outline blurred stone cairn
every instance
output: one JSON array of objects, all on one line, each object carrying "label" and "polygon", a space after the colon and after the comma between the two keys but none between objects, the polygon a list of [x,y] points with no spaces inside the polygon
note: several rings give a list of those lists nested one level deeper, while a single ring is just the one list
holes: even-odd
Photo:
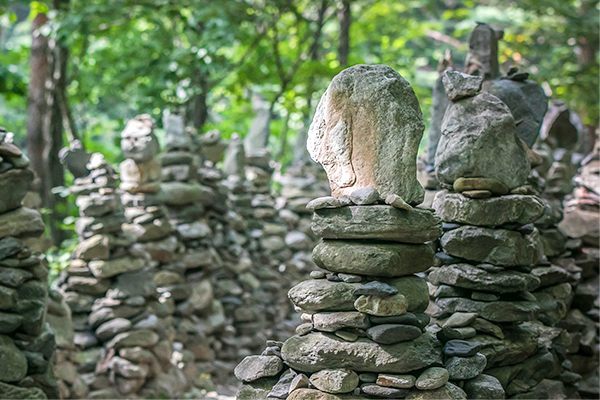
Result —
[{"label": "blurred stone cairn", "polygon": [[247,152],[239,135],[234,134],[231,138],[223,164],[223,170],[228,179],[223,182],[229,190],[229,199],[232,224],[236,232],[236,241],[242,244],[244,251],[238,274],[239,288],[247,292],[244,296],[241,304],[230,304],[225,307],[232,309],[237,331],[247,337],[242,341],[238,341],[238,346],[247,342],[246,349],[250,348],[252,353],[260,350],[266,338],[275,336],[282,340],[289,337],[295,327],[285,323],[286,319],[291,313],[291,307],[286,297],[286,292],[291,286],[291,277],[286,276],[280,269],[292,256],[292,251],[285,241],[288,229],[285,223],[279,215],[274,197],[271,193],[271,178],[274,171],[269,153],[263,148],[253,148]]},{"label": "blurred stone cairn", "polygon": [[[318,269],[312,258],[312,251],[320,239],[311,231],[312,212],[307,209],[306,205],[315,198],[327,196],[330,192],[327,176],[323,168],[318,164],[307,160],[305,163],[299,162],[287,168],[285,174],[275,176],[274,180],[281,185],[281,190],[276,199],[276,206],[279,211],[280,220],[285,223],[287,230],[284,243],[293,251],[292,257],[284,264],[285,268],[282,272],[287,278],[291,278],[291,284],[294,285],[308,278],[311,271]],[[294,312],[288,318],[297,319],[298,314]]]},{"label": "blurred stone cairn", "polygon": [[38,238],[44,231],[45,227],[39,212],[22,206],[21,203],[34,179],[34,174],[28,167],[29,161],[19,148],[12,143],[12,134],[0,127],[0,382],[0,398],[23,398],[36,399],[57,398],[59,394],[51,363],[55,349],[54,333],[45,321],[46,305],[48,294],[48,269],[43,254],[30,250],[26,244],[27,238]]},{"label": "blurred stone cairn", "polygon": [[437,239],[441,232],[441,223],[431,210],[412,208],[423,200],[423,190],[416,180],[416,153],[424,127],[418,101],[409,83],[389,67],[383,65],[369,66],[360,65],[346,69],[334,78],[320,102],[309,132],[308,145],[311,157],[323,165],[328,176],[333,196],[314,199],[306,207],[314,213],[312,227],[315,234],[323,239],[313,251],[313,260],[323,269],[311,273],[312,278],[293,287],[288,295],[304,322],[286,342],[267,341],[267,347],[261,355],[246,357],[235,369],[236,377],[244,382],[238,393],[238,399],[342,399],[379,397],[392,398],[466,398],[463,390],[449,382],[449,372],[443,368],[441,347],[433,335],[425,329],[430,319],[424,312],[428,304],[427,281],[416,275],[428,269],[434,263],[434,253],[430,241]]},{"label": "blurred stone cairn", "polygon": [[504,398],[503,388],[509,398],[571,398],[577,392],[574,383],[582,377],[573,372],[571,362],[565,361],[573,350],[571,337],[560,322],[566,315],[572,299],[570,283],[579,278],[577,272],[549,264],[545,254],[545,243],[533,223],[544,216],[547,209],[528,182],[531,166],[536,164],[536,157],[516,134],[515,120],[506,104],[490,93],[480,92],[482,78],[448,70],[443,77],[447,95],[452,102],[445,114],[441,137],[436,156],[436,175],[441,185],[447,189],[437,194],[432,207],[444,222],[438,258],[443,265],[429,273],[430,283],[434,285],[437,310],[438,338],[445,343],[444,351],[448,357],[458,348],[471,349],[469,353],[445,361],[451,380],[465,380],[463,388],[470,398]]},{"label": "blurred stone cairn", "polygon": [[[222,174],[214,168],[203,165],[200,144],[194,140],[190,129],[184,129],[182,117],[175,115],[164,115],[163,120],[165,129],[166,152],[160,155],[163,180],[161,188],[168,211],[170,223],[175,227],[178,239],[184,246],[176,261],[156,276],[157,283],[170,293],[175,303],[176,344],[183,347],[182,360],[187,379],[202,388],[212,389],[213,380],[226,381],[234,364],[238,359],[233,331],[233,326],[228,322],[221,298],[226,302],[231,293],[223,293],[219,286],[221,279],[230,279],[235,282],[236,276],[230,267],[239,265],[238,252],[229,251],[230,239],[230,230],[227,218],[227,193],[219,184]],[[210,142],[219,143],[221,138],[212,132]]]}]

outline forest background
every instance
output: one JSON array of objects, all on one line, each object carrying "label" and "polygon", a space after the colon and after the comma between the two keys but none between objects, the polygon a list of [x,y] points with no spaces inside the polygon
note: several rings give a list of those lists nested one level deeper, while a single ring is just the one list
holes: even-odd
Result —
[{"label": "forest background", "polygon": [[[514,65],[540,84],[550,98],[562,100],[580,116],[590,133],[597,132],[599,120],[599,3],[594,0],[240,0],[81,0],[17,1],[0,0],[0,125],[15,133],[15,142],[27,151],[35,173],[43,179],[38,182],[52,243],[64,248],[49,260],[59,264],[68,259],[68,247],[72,245],[72,221],[78,210],[62,188],[70,186],[73,178],[58,161],[58,150],[78,138],[89,152],[102,152],[114,165],[121,161],[119,134],[128,119],[145,112],[154,116],[160,129],[164,109],[181,113],[198,134],[217,128],[226,139],[236,132],[245,137],[260,107],[269,109],[268,149],[283,169],[301,156],[314,109],[332,77],[347,66],[358,64],[387,64],[399,72],[415,89],[427,124],[430,116],[431,88],[438,75],[437,63],[449,49],[456,67],[460,69],[466,55],[468,35],[479,21],[505,31],[498,50],[502,73]],[[426,148],[427,134],[420,148]]]}]

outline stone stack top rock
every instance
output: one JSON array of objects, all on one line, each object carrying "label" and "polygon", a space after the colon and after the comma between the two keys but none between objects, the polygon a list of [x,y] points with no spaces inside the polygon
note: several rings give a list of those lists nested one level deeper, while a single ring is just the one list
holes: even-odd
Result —
[{"label": "stone stack top rock", "polygon": [[425,127],[416,96],[410,84],[390,67],[383,65],[357,65],[344,70],[334,78],[320,101],[308,133],[308,149],[312,159],[323,165],[327,173],[333,197],[337,198],[367,186],[375,188],[384,197],[390,194],[398,194],[407,204],[416,205],[423,201],[424,191],[416,179],[416,159],[419,143]]},{"label": "stone stack top rock", "polygon": [[147,114],[137,116],[133,119],[129,120],[125,128],[121,134],[121,146],[125,157],[130,158],[138,162],[146,162],[156,157],[159,151],[159,144],[154,132],[155,125],[151,116]]},{"label": "stone stack top rock", "polygon": [[483,80],[481,77],[469,75],[457,71],[447,70],[442,75],[442,80],[448,99],[452,101],[460,100],[465,97],[471,97],[476,95],[481,89]]},{"label": "stone stack top rock", "polygon": [[486,92],[477,93],[476,88],[481,78],[467,76],[454,71],[445,71],[445,81],[447,94],[454,99],[446,111],[442,125],[442,136],[437,150],[435,166],[437,178],[442,186],[448,188],[461,178],[474,178],[472,190],[491,190],[494,186],[505,187],[502,191],[515,189],[525,184],[530,171],[530,166],[525,147],[515,132],[515,121],[509,109],[500,99]]}]

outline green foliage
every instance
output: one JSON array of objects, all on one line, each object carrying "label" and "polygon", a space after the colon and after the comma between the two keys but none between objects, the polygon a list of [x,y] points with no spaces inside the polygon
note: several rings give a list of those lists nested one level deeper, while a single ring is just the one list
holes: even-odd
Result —
[{"label": "green foliage", "polygon": [[[26,94],[31,19],[39,12],[48,12],[50,22],[42,33],[66,44],[69,49],[68,92],[76,123],[88,149],[103,152],[110,161],[120,161],[118,134],[127,119],[139,113],[151,113],[159,122],[164,108],[183,110],[189,118],[194,114],[194,98],[205,94],[209,117],[202,130],[219,129],[227,139],[235,131],[245,136],[253,117],[252,96],[258,94],[271,104],[274,116],[269,147],[284,164],[290,162],[294,139],[298,131],[306,130],[310,115],[331,78],[342,69],[337,55],[340,37],[337,0],[178,0],[71,0],[61,9],[53,11],[51,2],[11,2],[0,18],[0,123],[15,131],[18,141],[26,135]],[[505,68],[511,64],[529,72],[554,97],[564,100],[591,126],[598,125],[598,2],[594,0],[504,0],[445,2],[430,0],[355,0],[351,2],[352,18],[349,63],[386,63],[412,83],[428,122],[431,87],[437,76],[436,66],[446,49],[452,49],[455,64],[461,65],[466,55],[468,35],[478,20],[506,31],[500,46],[500,60]],[[325,9],[319,36],[319,11],[323,4]]]}]

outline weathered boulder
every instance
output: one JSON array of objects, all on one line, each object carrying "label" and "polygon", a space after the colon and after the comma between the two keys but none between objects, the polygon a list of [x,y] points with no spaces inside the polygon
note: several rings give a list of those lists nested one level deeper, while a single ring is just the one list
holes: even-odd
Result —
[{"label": "weathered boulder", "polygon": [[435,255],[433,249],[428,245],[380,243],[333,240],[323,240],[313,249],[313,260],[318,266],[333,272],[388,277],[393,277],[407,275],[425,271],[433,264]]},{"label": "weathered boulder", "polygon": [[331,209],[321,209],[315,211],[311,227],[315,235],[328,239],[366,239],[387,240],[397,242],[421,244],[438,238],[441,233],[441,220],[430,210],[414,208],[411,212],[386,205],[373,205],[371,206],[354,206]]},{"label": "weathered boulder", "polygon": [[304,336],[294,336],[287,340],[282,348],[282,356],[285,362],[293,369],[305,372],[316,372],[323,369],[332,368],[348,368],[357,372],[375,372],[402,373],[426,367],[432,364],[441,364],[441,353],[438,342],[429,334],[424,334],[412,341],[399,343],[392,345],[380,345],[368,339],[360,338],[354,342],[347,342],[332,335],[320,333],[311,333]]},{"label": "weathered boulder", "polygon": [[3,193],[0,197],[0,214],[4,213],[7,211],[15,209],[21,206],[21,203],[33,181],[34,175],[30,169],[11,169],[0,174],[0,193]]},{"label": "weathered boulder", "polygon": [[416,205],[423,201],[424,191],[416,179],[416,158],[418,147],[424,128],[423,120],[418,101],[409,83],[390,67],[383,65],[356,65],[341,72],[333,79],[320,101],[309,129],[307,147],[312,158],[323,165],[328,175],[333,196],[337,197],[367,186],[377,189],[384,199],[388,194],[397,194],[410,204]]},{"label": "weathered boulder", "polygon": [[20,207],[16,209],[2,214],[0,214],[0,238],[9,236],[16,237],[36,237],[41,235],[45,231],[45,226],[40,213],[35,210],[23,207]]},{"label": "weathered boulder", "polygon": [[440,241],[442,247],[446,253],[452,256],[473,261],[507,266],[534,265],[540,261],[543,250],[541,244],[536,235],[523,235],[517,231],[469,226],[460,226],[462,227],[445,232]]},{"label": "weathered boulder", "polygon": [[530,167],[525,149],[515,133],[515,121],[506,105],[498,98],[487,93],[481,93],[476,96],[463,99],[452,103],[447,109],[442,126],[442,135],[437,150],[435,167],[437,180],[447,186],[453,185],[454,181],[461,177],[475,177],[492,178],[501,182],[510,190],[523,185],[526,181],[530,171]]},{"label": "weathered boulder", "polygon": [[434,199],[432,207],[444,222],[453,222],[472,225],[494,227],[509,223],[526,224],[534,222],[544,215],[544,205],[537,197],[525,195],[511,195],[481,199],[470,199],[458,193],[451,193],[444,190],[437,193]]},{"label": "weathered boulder", "polygon": [[539,307],[535,302],[521,301],[506,301],[484,302],[476,301],[469,299],[453,297],[441,298],[436,299],[436,303],[444,312],[451,313],[459,312],[476,313],[483,318],[493,322],[512,322],[529,321],[535,319],[539,312]]},{"label": "weathered boulder", "polygon": [[281,358],[274,356],[250,356],[243,359],[236,367],[234,371],[235,376],[240,380],[244,382],[251,382],[263,377],[268,377],[277,375],[282,370],[283,366]]},{"label": "weathered boulder", "polygon": [[289,290],[288,295],[289,299],[298,307],[304,310],[313,311],[325,310],[342,311],[353,311],[355,298],[352,291],[361,285],[342,282],[333,282],[322,279],[315,279],[301,282]]},{"label": "weathered boulder", "polygon": [[540,279],[534,275],[530,274],[513,271],[504,271],[492,273],[468,264],[460,263],[456,264],[443,266],[430,273],[429,279],[432,284],[437,286],[444,284],[469,289],[502,293],[529,291],[535,290],[540,285]]}]

